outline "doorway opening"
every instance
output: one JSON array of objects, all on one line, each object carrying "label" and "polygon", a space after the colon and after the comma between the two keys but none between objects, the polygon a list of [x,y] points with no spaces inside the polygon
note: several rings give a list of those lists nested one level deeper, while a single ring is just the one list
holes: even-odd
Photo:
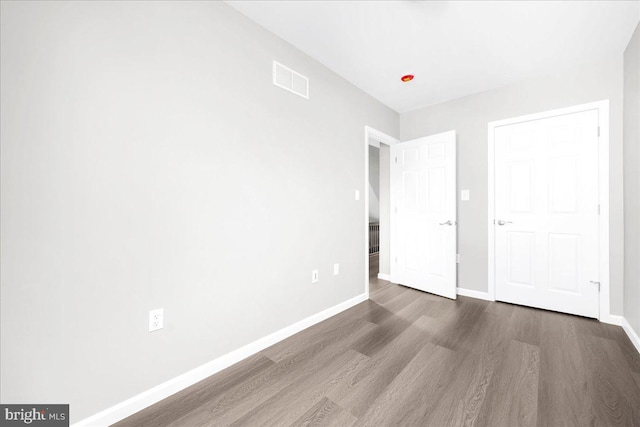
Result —
[{"label": "doorway opening", "polygon": [[365,126],[365,212],[365,254],[366,258],[365,267],[365,292],[368,294],[377,290],[388,283],[390,276],[390,217],[391,213],[390,202],[390,146],[397,144],[398,140],[375,129]]},{"label": "doorway opening", "polygon": [[[370,291],[374,292],[387,283],[378,279],[378,274],[384,274],[384,266],[387,262],[383,262],[383,271],[380,270],[381,225],[380,223],[381,209],[381,199],[387,205],[386,200],[388,196],[388,183],[389,179],[388,170],[388,160],[381,166],[381,159],[389,160],[389,147],[384,144],[379,144],[373,145],[370,143],[368,148],[369,150],[369,173],[368,194],[369,217],[368,226],[369,232],[368,236],[369,248],[369,281]],[[381,184],[387,190],[385,195],[381,194]],[[386,222],[382,228],[383,232],[387,232]],[[385,248],[383,251],[386,257],[386,237],[385,240]]]}]

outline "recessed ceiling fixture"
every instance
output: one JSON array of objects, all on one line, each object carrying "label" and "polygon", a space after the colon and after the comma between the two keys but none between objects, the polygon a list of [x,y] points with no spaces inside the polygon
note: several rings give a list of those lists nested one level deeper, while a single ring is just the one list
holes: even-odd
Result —
[{"label": "recessed ceiling fixture", "polygon": [[402,76],[401,79],[402,82],[408,82],[414,79],[414,75],[410,74],[409,74]]}]

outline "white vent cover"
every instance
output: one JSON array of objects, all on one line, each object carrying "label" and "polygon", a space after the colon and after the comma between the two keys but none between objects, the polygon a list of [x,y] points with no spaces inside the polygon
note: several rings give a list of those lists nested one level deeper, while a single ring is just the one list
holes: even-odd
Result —
[{"label": "white vent cover", "polygon": [[273,83],[277,86],[303,97],[309,100],[309,79],[297,72],[273,60]]}]

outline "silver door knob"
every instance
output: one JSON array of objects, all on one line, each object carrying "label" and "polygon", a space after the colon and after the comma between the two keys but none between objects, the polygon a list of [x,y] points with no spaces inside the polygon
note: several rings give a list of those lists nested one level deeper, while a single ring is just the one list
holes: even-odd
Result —
[{"label": "silver door knob", "polygon": [[512,224],[512,222],[511,221],[497,220],[497,224],[501,226],[503,226],[507,224]]},{"label": "silver door knob", "polygon": [[450,226],[453,225],[453,222],[450,220],[447,221],[442,223],[439,223],[439,225],[446,225]]}]

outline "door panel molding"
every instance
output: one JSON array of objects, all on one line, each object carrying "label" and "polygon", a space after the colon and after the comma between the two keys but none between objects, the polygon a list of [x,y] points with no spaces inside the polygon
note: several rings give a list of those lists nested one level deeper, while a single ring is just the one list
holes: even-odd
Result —
[{"label": "door panel molding", "polygon": [[[599,302],[599,320],[608,323],[615,323],[615,318],[610,312],[609,238],[609,99],[601,101],[501,120],[488,123],[488,271],[488,295],[491,300],[496,301],[495,226],[495,193],[496,189],[495,174],[495,130],[499,127],[594,110],[598,112],[599,137],[598,142],[598,178],[599,200],[598,234],[599,240],[599,279],[600,285]],[[554,135],[559,138],[563,137],[563,129],[558,129]],[[510,149],[515,151],[521,148],[517,145],[509,145]]]},{"label": "door panel molding", "polygon": [[457,273],[456,256],[457,227],[456,172],[456,131],[449,131],[408,141],[395,145],[391,149],[392,164],[391,169],[391,239],[390,243],[391,261],[391,282],[454,299],[456,298]]}]

